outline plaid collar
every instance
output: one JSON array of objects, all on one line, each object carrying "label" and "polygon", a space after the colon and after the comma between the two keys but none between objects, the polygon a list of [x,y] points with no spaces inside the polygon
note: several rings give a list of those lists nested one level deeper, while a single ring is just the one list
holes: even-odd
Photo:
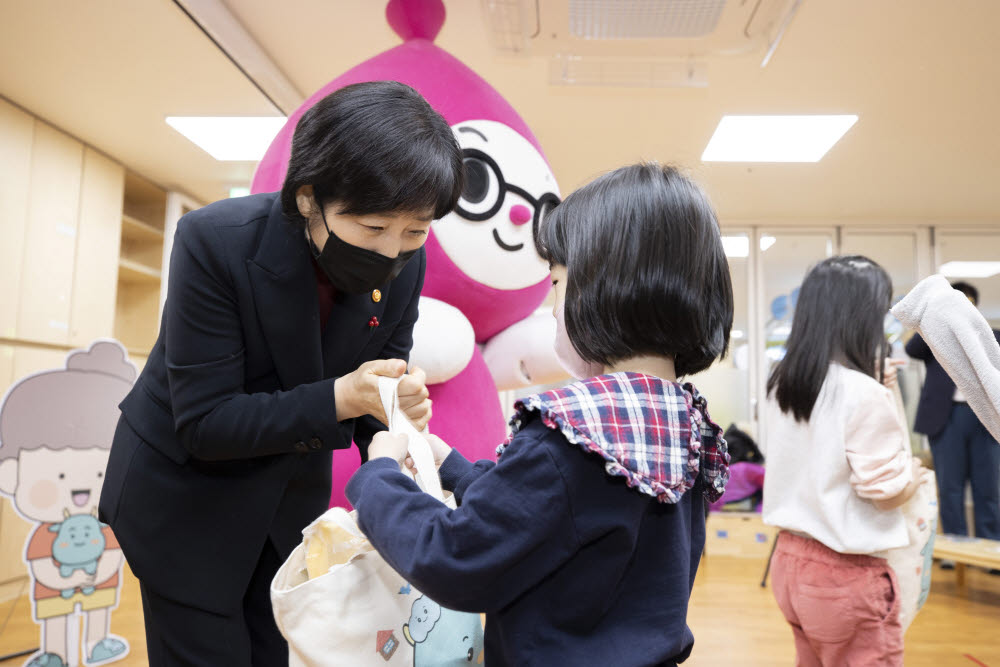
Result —
[{"label": "plaid collar", "polygon": [[[569,442],[604,458],[607,475],[625,478],[627,485],[664,503],[677,503],[702,473],[706,496],[712,503],[721,496],[729,477],[727,446],[720,427],[711,420],[705,400],[690,383],[682,385],[645,374],[620,372],[591,378],[551,391],[526,397],[516,402],[510,436],[496,451],[500,456],[526,422],[530,413],[537,413],[547,427],[561,432]],[[702,429],[709,429],[703,444]]]}]

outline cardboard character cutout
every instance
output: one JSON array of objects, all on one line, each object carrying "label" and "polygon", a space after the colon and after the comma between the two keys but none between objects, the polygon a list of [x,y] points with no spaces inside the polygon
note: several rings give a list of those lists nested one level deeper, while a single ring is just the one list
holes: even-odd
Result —
[{"label": "cardboard character cutout", "polygon": [[[127,641],[110,633],[111,615],[119,600],[123,554],[110,528],[95,518],[111,443],[120,414],[118,405],[131,388],[137,374],[124,349],[117,341],[97,341],[86,350],[76,350],[68,354],[64,368],[41,372],[21,379],[10,388],[0,408],[0,492],[10,497],[18,514],[36,525],[25,546],[24,557],[33,586],[30,594],[34,618],[40,626],[42,648],[25,663],[26,667],[76,667],[82,647],[84,665],[106,664],[125,658],[129,649]],[[81,642],[80,617],[85,626]]]}]

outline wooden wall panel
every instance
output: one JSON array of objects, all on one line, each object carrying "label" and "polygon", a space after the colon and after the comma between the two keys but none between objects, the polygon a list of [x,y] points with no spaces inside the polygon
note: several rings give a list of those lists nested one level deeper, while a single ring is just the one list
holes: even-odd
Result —
[{"label": "wooden wall panel", "polygon": [[24,245],[24,258],[16,334],[18,338],[65,345],[69,339],[69,329],[83,155],[83,145],[65,134],[37,120],[35,126],[28,196],[28,211]]},{"label": "wooden wall panel", "polygon": [[70,343],[85,347],[96,338],[113,336],[118,275],[118,260],[121,235],[124,180],[124,167],[88,147],[84,153],[79,219],[70,321]]},{"label": "wooden wall panel", "polygon": [[34,125],[33,118],[0,98],[0,203],[0,305],[0,336],[14,337],[20,294],[25,230],[27,218],[29,182]]}]

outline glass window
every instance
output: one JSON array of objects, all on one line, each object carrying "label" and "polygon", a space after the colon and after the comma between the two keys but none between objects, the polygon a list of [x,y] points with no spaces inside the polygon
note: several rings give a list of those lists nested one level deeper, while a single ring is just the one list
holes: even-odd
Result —
[{"label": "glass window", "polygon": [[709,411],[714,421],[724,429],[733,423],[752,432],[753,428],[750,395],[751,390],[750,371],[750,342],[755,338],[751,330],[749,301],[750,289],[750,240],[752,236],[749,232],[724,231],[723,236],[733,287],[734,315],[729,354],[706,371],[684,379],[693,383],[708,401]]},{"label": "glass window", "polygon": [[939,231],[937,235],[937,254],[938,270],[946,275],[952,283],[960,280],[970,283],[980,291],[979,309],[993,327],[1000,328],[1000,264],[1000,233],[982,232],[961,232]]},{"label": "glass window", "polygon": [[[767,379],[774,364],[785,356],[785,347],[792,323],[800,286],[808,270],[818,262],[834,255],[834,231],[830,228],[806,231],[776,230],[761,231],[758,235],[760,263],[758,292],[761,296],[760,307],[761,337],[758,346],[759,353],[757,385],[757,405],[765,400]],[[762,418],[764,411],[758,411],[758,418]]]}]

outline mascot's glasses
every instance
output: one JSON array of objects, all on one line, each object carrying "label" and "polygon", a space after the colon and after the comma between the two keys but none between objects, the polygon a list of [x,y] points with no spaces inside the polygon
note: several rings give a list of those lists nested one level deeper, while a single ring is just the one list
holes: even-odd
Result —
[{"label": "mascot's glasses", "polygon": [[465,182],[462,194],[456,207],[456,212],[462,217],[471,221],[484,221],[493,217],[503,206],[507,192],[511,192],[521,197],[534,208],[532,224],[533,235],[537,238],[540,223],[548,213],[560,203],[560,198],[552,192],[543,194],[537,199],[522,188],[506,182],[499,166],[494,159],[484,152],[476,149],[463,149],[463,161]]}]

